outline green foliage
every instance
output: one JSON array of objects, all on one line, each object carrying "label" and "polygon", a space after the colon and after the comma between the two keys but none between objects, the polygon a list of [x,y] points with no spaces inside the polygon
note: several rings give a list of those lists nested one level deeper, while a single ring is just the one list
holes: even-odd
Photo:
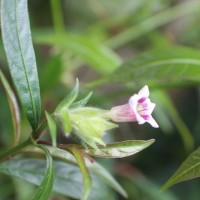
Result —
[{"label": "green foliage", "polygon": [[152,31],[161,26],[175,19],[182,17],[186,16],[184,15],[192,14],[198,11],[197,7],[199,2],[195,0],[193,1],[187,2],[167,9],[156,14],[152,16],[148,16],[146,19],[132,27],[128,28],[112,38],[107,42],[107,45],[111,46],[114,48],[121,46],[148,33],[148,32]]},{"label": "green foliage", "polygon": [[156,87],[158,88],[163,87],[193,85],[198,84],[200,79],[200,54],[197,50],[189,48],[174,46],[162,49],[158,49],[146,52],[138,56],[131,59],[125,63],[119,68],[112,73],[98,81],[94,82],[93,86],[96,86],[110,82],[110,81],[123,84],[128,84],[134,87],[140,87],[146,84],[152,87]]},{"label": "green foliage", "polygon": [[72,129],[71,121],[70,120],[68,110],[64,110],[60,115],[60,119],[58,119],[62,122],[61,123],[60,125],[64,132],[64,133],[66,136],[69,135]]},{"label": "green foliage", "polygon": [[[199,94],[200,74],[199,31],[198,24],[200,19],[199,10],[199,0],[193,0],[182,3],[177,1],[153,0],[110,0],[94,1],[86,0],[56,1],[52,0],[47,3],[43,0],[29,2],[30,9],[28,14],[27,0],[1,0],[1,16],[2,44],[0,44],[0,77],[2,84],[0,84],[0,172],[9,175],[0,175],[0,196],[4,199],[26,200],[28,196],[21,194],[26,190],[18,181],[10,176],[14,176],[39,186],[32,199],[65,199],[60,194],[73,198],[95,200],[109,199],[114,200],[118,198],[116,192],[125,198],[134,199],[199,199],[199,182],[189,182],[189,188],[183,184],[168,193],[158,193],[158,186],[166,179],[167,171],[177,165],[185,156],[184,147],[189,153],[199,142]],[[109,121],[109,109],[115,104],[128,98],[137,89],[148,84],[156,105],[155,113],[160,129],[147,129],[149,126],[138,126],[134,124],[115,124]],[[164,190],[177,183],[199,177],[199,149],[190,155],[177,171],[162,188]],[[47,110],[55,110],[53,114],[42,113],[42,117],[47,117],[38,127],[40,117],[40,86],[42,93],[42,109]],[[151,145],[154,137],[157,141],[149,151],[144,151],[138,156],[113,161],[104,158],[121,158],[136,154]],[[14,132],[14,147],[10,147],[11,126],[10,117],[12,117]],[[76,77],[78,77],[74,88],[59,105],[58,100],[69,91]],[[29,20],[29,13],[35,41],[37,45],[33,48]],[[107,167],[107,170],[89,156],[97,157]],[[21,114],[16,101],[18,97],[24,110]],[[34,49],[37,56],[37,63],[41,85],[39,85]],[[78,78],[81,82],[80,93],[83,98],[76,101],[79,91],[79,85]],[[93,86],[94,93],[93,98],[86,85]],[[114,134],[104,135],[114,128],[118,128]],[[45,136],[47,127],[51,137],[51,141]],[[46,160],[31,158],[36,156],[43,157],[45,152]],[[120,185],[115,179],[109,171],[117,175]],[[26,116],[33,129],[32,133],[25,118]],[[11,115],[9,115],[6,95],[10,106]],[[174,90],[176,86],[189,89]],[[31,186],[31,191],[35,191],[35,186]],[[154,181],[147,181],[150,176]],[[168,91],[162,88],[173,88]],[[87,106],[88,102],[95,107]],[[18,159],[13,158],[20,153]],[[19,143],[28,137],[27,141]],[[134,140],[138,138],[146,138],[141,140]],[[11,87],[13,81],[15,89]],[[100,88],[95,86],[106,85]],[[4,47],[7,61],[3,51]],[[64,136],[59,134],[63,132]]]},{"label": "green foliage", "polygon": [[113,158],[121,158],[129,156],[137,153],[141,151],[151,145],[154,141],[152,138],[151,140],[145,141],[138,141],[140,140],[132,141],[127,141],[115,143],[105,145],[107,146],[105,147],[98,147],[99,150],[91,149],[82,149],[82,151],[86,154],[90,156],[98,157]]},{"label": "green foliage", "polygon": [[63,111],[63,110],[67,110],[70,105],[74,102],[78,95],[79,89],[79,82],[77,78],[76,80],[76,84],[74,88],[71,92],[65,99],[60,102],[55,111],[55,113],[59,113]]},{"label": "green foliage", "polygon": [[200,177],[200,148],[198,148],[198,149],[188,156],[188,157],[182,164],[170,179],[165,183],[161,189],[162,191],[167,189],[175,184],[188,180],[195,178]]},{"label": "green foliage", "polygon": [[20,137],[20,113],[17,101],[15,95],[10,86],[8,82],[3,74],[0,69],[0,79],[3,85],[6,92],[10,107],[12,120],[14,132],[14,144],[15,146],[18,142]]},{"label": "green foliage", "polygon": [[[125,197],[127,196],[126,192],[122,187],[112,176],[104,167],[97,162],[93,160],[92,162],[90,157],[90,160],[86,159],[85,162],[86,162],[86,166],[92,173],[93,174],[98,177],[103,181],[106,183],[115,190]],[[77,162],[72,154],[65,150],[52,147],[48,147],[48,149],[52,156],[59,158],[67,162],[67,163],[71,163],[77,165],[78,165]],[[29,147],[25,149],[25,152],[38,153],[43,153],[37,148]]]},{"label": "green foliage", "polygon": [[[54,161],[55,177],[55,183],[53,187],[53,191],[60,193],[73,198],[77,198],[80,199],[82,195],[82,180],[80,171],[78,167],[66,162],[58,161]],[[39,185],[42,179],[43,175],[45,171],[45,162],[44,160],[36,159],[25,159],[21,160],[15,160],[7,161],[1,164],[0,167],[0,171],[6,174],[7,174],[18,177],[22,179],[37,185]],[[89,199],[97,199],[108,198],[109,195],[104,188],[105,187],[101,187],[101,182],[96,175],[92,174],[93,184],[91,192]]]},{"label": "green foliage", "polygon": [[55,46],[65,50],[69,50],[76,55],[77,55],[89,64],[93,68],[98,71],[102,73],[108,73],[112,71],[118,67],[121,63],[121,61],[119,57],[109,48],[108,48],[101,43],[94,40],[89,36],[75,34],[65,33],[61,35],[55,35],[51,34],[47,35],[42,34],[34,36],[34,39],[36,43],[41,44],[56,45]]},{"label": "green foliage", "polygon": [[39,122],[40,116],[40,93],[38,76],[34,51],[32,43],[31,36],[27,6],[27,0],[21,0],[16,2],[15,0],[2,0],[1,5],[1,18],[2,36],[5,50],[11,74],[21,102],[27,117],[34,131],[37,127]]},{"label": "green foliage", "polygon": [[45,112],[46,117],[50,133],[52,141],[52,146],[55,147],[56,147],[56,142],[57,144],[56,139],[56,135],[57,137],[56,130],[56,124],[51,116],[48,112]]},{"label": "green foliage", "polygon": [[[97,143],[105,146],[105,144],[102,139],[106,132],[107,131],[117,127],[117,125],[113,123],[108,121],[106,113],[108,112],[105,110],[89,107],[83,107],[87,102],[89,99],[91,95],[91,93],[80,101],[73,103],[75,100],[78,94],[79,87],[78,78],[77,81],[76,85],[69,95],[63,100],[61,102],[57,107],[53,115],[54,115],[55,119],[60,126],[66,136],[70,135],[71,133],[77,136],[83,144],[85,144],[97,150],[98,148],[95,143]],[[71,104],[71,109],[70,107]]]},{"label": "green foliage", "polygon": [[73,154],[76,159],[81,171],[83,178],[84,192],[81,199],[84,200],[88,199],[88,195],[89,196],[92,185],[91,175],[90,174],[86,166],[85,161],[83,155],[79,149],[74,146],[74,147],[69,148],[69,151]]},{"label": "green foliage", "polygon": [[106,112],[105,110],[94,108],[89,107],[85,107],[83,108],[76,109],[70,111],[70,118],[72,127],[72,131],[84,142],[89,146],[97,150],[98,148],[95,143],[101,144],[101,145],[105,146],[105,144],[102,139],[102,138],[106,133],[106,131],[108,131],[117,127],[119,127],[117,125],[111,122],[107,121],[107,119],[103,117]]},{"label": "green foliage", "polygon": [[61,55],[52,55],[52,57],[45,63],[44,68],[39,71],[40,72],[39,75],[40,83],[41,93],[45,93],[46,92],[51,91],[51,90],[55,84],[57,84],[63,71],[63,65],[61,61]]},{"label": "green foliage", "polygon": [[87,104],[92,95],[92,92],[90,92],[87,96],[79,101],[75,102],[70,105],[69,106],[70,109],[75,109],[83,107]]},{"label": "green foliage", "polygon": [[50,195],[51,194],[54,181],[54,168],[53,161],[51,155],[48,150],[44,146],[40,145],[38,147],[42,149],[45,153],[47,162],[46,167],[45,174],[39,187],[35,193],[32,199],[33,200],[48,200]]}]

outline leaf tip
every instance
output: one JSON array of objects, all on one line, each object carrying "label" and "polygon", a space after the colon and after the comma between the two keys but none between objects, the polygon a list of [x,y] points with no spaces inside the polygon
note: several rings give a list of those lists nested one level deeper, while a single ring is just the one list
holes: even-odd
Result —
[{"label": "leaf tip", "polygon": [[76,78],[76,84],[75,86],[78,90],[79,86],[79,80],[80,79]]},{"label": "leaf tip", "polygon": [[167,190],[170,186],[169,187],[167,183],[166,183],[160,188],[160,192],[163,192]]}]

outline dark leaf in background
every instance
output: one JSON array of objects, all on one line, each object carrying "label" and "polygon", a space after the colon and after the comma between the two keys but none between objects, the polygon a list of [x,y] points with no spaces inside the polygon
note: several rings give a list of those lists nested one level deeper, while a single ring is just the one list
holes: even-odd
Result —
[{"label": "dark leaf in background", "polygon": [[20,113],[17,101],[15,95],[10,86],[8,82],[3,74],[0,69],[0,80],[1,80],[7,95],[11,112],[12,121],[14,132],[14,144],[15,146],[18,142],[20,138]]},{"label": "dark leaf in background", "polygon": [[191,85],[195,85],[200,82],[200,55],[199,51],[191,48],[181,47],[176,46],[172,46],[167,48],[161,49],[152,50],[148,52],[143,53],[140,55],[133,58],[126,62],[120,67],[112,73],[101,79],[94,82],[90,85],[95,86],[116,82],[115,83],[127,84],[133,87],[141,87],[147,84],[153,87],[166,87]]},{"label": "dark leaf in background", "polygon": [[198,149],[189,155],[188,157],[181,165],[171,178],[165,183],[161,189],[163,191],[174,185],[174,184],[199,177],[200,177],[200,148],[198,148]]}]

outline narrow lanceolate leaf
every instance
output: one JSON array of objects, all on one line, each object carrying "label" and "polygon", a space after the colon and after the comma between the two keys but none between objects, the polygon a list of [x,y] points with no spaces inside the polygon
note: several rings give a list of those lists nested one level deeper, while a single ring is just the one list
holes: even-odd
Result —
[{"label": "narrow lanceolate leaf", "polygon": [[109,144],[105,146],[98,146],[98,150],[94,149],[87,148],[89,149],[83,149],[82,147],[81,151],[85,154],[96,157],[113,158],[120,158],[129,156],[137,153],[141,151],[151,145],[155,140],[153,139],[145,141],[139,140],[131,141],[126,141]]},{"label": "narrow lanceolate leaf", "polygon": [[[41,148],[45,153],[47,162],[46,167],[46,171],[42,181],[39,187],[35,193],[32,199],[33,200],[48,200],[50,195],[52,191],[54,180],[54,168],[53,161],[51,155],[48,150],[43,146],[41,145],[37,147]],[[36,171],[38,170],[36,169],[35,169]]]},{"label": "narrow lanceolate leaf", "polygon": [[51,116],[48,112],[45,112],[46,117],[49,129],[52,142],[53,147],[56,147],[56,124]]},{"label": "narrow lanceolate leaf", "polygon": [[[53,188],[55,192],[71,197],[74,199],[81,199],[82,193],[82,186],[83,184],[80,169],[75,165],[70,163],[65,161],[54,161],[55,173],[55,182]],[[10,160],[0,163],[0,172],[12,176],[14,176],[27,181],[36,185],[38,185],[41,183],[43,175],[46,169],[46,161],[42,159],[22,159],[18,160]],[[94,174],[92,175],[93,183],[92,188],[89,200],[95,200],[110,199],[111,194],[109,189],[108,193],[106,182],[102,182],[100,178]]]},{"label": "narrow lanceolate leaf", "polygon": [[127,192],[124,189],[114,178],[105,168],[96,162],[93,162],[93,163],[89,160],[87,160],[86,163],[87,166],[90,170],[92,172],[99,176],[101,179],[111,187],[121,194],[123,197],[127,198],[128,196]]},{"label": "narrow lanceolate leaf", "polygon": [[96,86],[110,82],[122,83],[127,84],[133,87],[140,87],[146,84],[150,86],[161,87],[178,86],[195,84],[200,83],[200,52],[197,50],[189,48],[172,46],[171,48],[158,49],[147,52],[133,58],[128,61],[112,73],[100,80],[93,82],[92,86]]},{"label": "narrow lanceolate leaf", "polygon": [[[127,197],[127,193],[126,192],[122,187],[106,169],[95,161],[91,162],[91,160],[85,159],[87,168],[91,171],[91,172],[94,177],[94,175],[96,176],[102,180],[115,190],[121,194],[122,196]],[[49,146],[47,147],[52,156],[59,158],[65,161],[65,163],[72,163],[76,165],[77,165],[77,162],[72,154],[65,150]],[[36,153],[42,154],[40,153],[42,153],[40,149],[31,147],[27,147],[29,148],[26,148],[25,152]],[[92,189],[90,198],[94,190],[94,186],[95,182],[93,182],[92,187]],[[66,148],[65,146],[64,148]]]},{"label": "narrow lanceolate leaf", "polygon": [[69,107],[71,109],[75,109],[80,108],[85,106],[91,97],[92,96],[92,92],[90,92],[86,97],[76,102],[72,103]]},{"label": "narrow lanceolate leaf", "polygon": [[43,44],[54,45],[65,50],[69,51],[83,59],[86,62],[93,68],[99,72],[105,74],[107,74],[111,72],[115,69],[121,64],[121,60],[120,58],[114,51],[102,44],[104,42],[94,40],[90,35],[84,36],[86,35],[73,33],[73,34],[65,32],[63,35],[58,37],[54,34],[55,35],[49,34],[39,34],[34,37],[35,41],[38,43]]},{"label": "narrow lanceolate leaf", "polygon": [[84,156],[81,151],[77,148],[76,147],[72,147],[68,149],[74,156],[76,159],[81,171],[83,178],[84,189],[84,193],[81,199],[84,200],[86,200],[88,197],[89,196],[92,185],[92,181],[89,170],[87,169],[85,161],[83,156]]},{"label": "narrow lanceolate leaf", "polygon": [[79,89],[79,82],[77,78],[76,80],[76,84],[72,91],[71,92],[67,97],[63,99],[57,107],[55,112],[58,113],[62,111],[63,110],[67,109],[75,100],[78,95]]},{"label": "narrow lanceolate leaf", "polygon": [[62,124],[65,135],[69,135],[71,131],[71,127],[72,129],[71,124],[70,117],[68,111],[69,110],[64,110],[63,112],[62,110],[61,117],[62,115],[61,119],[60,119]]},{"label": "narrow lanceolate leaf", "polygon": [[11,112],[13,126],[14,132],[14,144],[15,146],[18,142],[20,137],[20,113],[19,109],[15,95],[12,90],[10,86],[5,77],[1,71],[0,69],[0,79],[5,89],[8,99]]},{"label": "narrow lanceolate leaf", "polygon": [[195,178],[200,177],[200,146],[198,149],[188,156],[188,157],[182,164],[179,168],[169,180],[165,183],[161,189],[163,191],[167,189],[173,185],[177,183],[189,180]]},{"label": "narrow lanceolate leaf", "polygon": [[33,129],[37,128],[40,116],[40,93],[38,76],[36,64],[35,55],[32,43],[27,5],[27,0],[1,0],[1,20],[2,35],[4,47],[6,54],[11,74],[13,80],[21,102],[27,117]]}]

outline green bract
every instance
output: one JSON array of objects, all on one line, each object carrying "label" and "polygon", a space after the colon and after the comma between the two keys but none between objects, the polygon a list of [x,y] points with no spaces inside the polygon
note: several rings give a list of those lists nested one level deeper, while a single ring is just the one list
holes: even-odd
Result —
[{"label": "green bract", "polygon": [[90,107],[84,107],[89,100],[92,94],[91,92],[84,98],[76,102],[74,102],[78,95],[79,85],[78,78],[76,84],[74,88],[71,92],[57,107],[53,115],[66,136],[72,134],[79,138],[81,142],[86,144],[90,146],[95,149],[97,149],[96,143],[101,145],[105,145],[102,138],[106,133],[106,131],[110,130],[117,127],[117,125],[113,123],[109,122],[106,116],[107,111],[101,109]]},{"label": "green bract", "polygon": [[105,110],[98,109],[89,107],[85,107],[81,109],[72,110],[70,113],[72,128],[72,129],[77,136],[83,140],[83,141],[91,146],[96,149],[97,148],[95,144],[95,142],[101,144],[101,145],[105,145],[101,138],[105,135],[106,131],[117,127],[117,125],[106,120],[102,114],[106,112]]}]

